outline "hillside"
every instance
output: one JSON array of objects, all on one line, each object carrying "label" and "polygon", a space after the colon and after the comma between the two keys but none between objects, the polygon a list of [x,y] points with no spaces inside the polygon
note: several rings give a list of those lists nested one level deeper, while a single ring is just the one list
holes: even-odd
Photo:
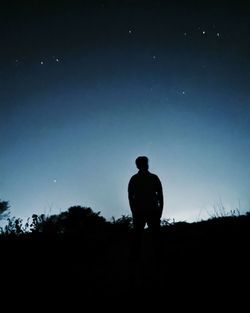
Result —
[{"label": "hillside", "polygon": [[160,248],[156,251],[147,229],[145,229],[143,244],[137,258],[131,258],[131,250],[132,230],[129,226],[130,220],[125,218],[112,223],[104,221],[95,228],[89,228],[85,222],[84,231],[63,233],[41,231],[25,232],[18,235],[14,234],[4,234],[0,235],[2,276],[6,292],[11,290],[11,295],[19,294],[24,289],[26,297],[42,296],[47,300],[59,294],[61,299],[72,299],[85,302],[95,299],[105,299],[109,301],[144,301],[148,298],[160,301],[170,301],[176,296],[194,301],[198,298],[208,302],[215,298],[222,299],[224,295],[236,297],[237,295],[244,298],[246,287],[249,283],[249,251],[250,214],[245,215],[221,217],[194,223],[179,222],[165,225],[161,227]]}]

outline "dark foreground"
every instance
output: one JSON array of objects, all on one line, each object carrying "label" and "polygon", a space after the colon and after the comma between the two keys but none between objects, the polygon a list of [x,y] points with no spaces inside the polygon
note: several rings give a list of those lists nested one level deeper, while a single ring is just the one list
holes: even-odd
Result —
[{"label": "dark foreground", "polygon": [[179,223],[162,227],[158,250],[156,249],[146,229],[142,247],[136,258],[131,255],[131,234],[127,232],[113,232],[76,236],[33,234],[28,234],[20,236],[4,236],[0,237],[1,253],[2,299],[10,298],[15,302],[18,297],[23,305],[35,300],[37,307],[44,306],[49,308],[53,302],[57,307],[67,305],[79,307],[80,312],[86,307],[109,307],[117,304],[117,311],[126,307],[132,307],[137,304],[144,308],[153,303],[162,308],[188,306],[196,305],[200,301],[206,306],[213,303],[238,304],[238,308],[248,298],[250,278],[249,271],[249,244],[250,220],[249,216],[215,219],[211,221],[195,223]]}]

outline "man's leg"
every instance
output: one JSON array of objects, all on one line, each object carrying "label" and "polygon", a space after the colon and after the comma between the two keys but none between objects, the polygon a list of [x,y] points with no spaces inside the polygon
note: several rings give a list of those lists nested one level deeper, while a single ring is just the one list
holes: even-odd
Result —
[{"label": "man's leg", "polygon": [[159,256],[161,248],[161,238],[160,234],[161,228],[161,219],[159,215],[155,214],[149,217],[147,222],[150,234],[152,239],[153,249],[155,252],[156,256]]},{"label": "man's leg", "polygon": [[132,246],[132,254],[135,256],[139,256],[141,249],[143,236],[144,230],[146,223],[146,219],[143,217],[145,216],[135,215],[134,213],[133,218],[133,227]]}]

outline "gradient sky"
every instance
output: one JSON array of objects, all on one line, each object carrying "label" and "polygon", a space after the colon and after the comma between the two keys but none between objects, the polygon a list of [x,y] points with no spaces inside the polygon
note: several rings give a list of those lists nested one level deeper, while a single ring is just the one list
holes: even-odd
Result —
[{"label": "gradient sky", "polygon": [[10,202],[11,215],[25,219],[35,213],[56,214],[74,205],[88,206],[108,219],[130,214],[127,196],[127,185],[131,175],[137,172],[134,161],[138,155],[148,155],[150,162],[150,171],[158,175],[163,184],[165,203],[163,217],[178,220],[195,221],[208,218],[223,204],[228,211],[238,208],[243,213],[250,209],[250,159],[250,6],[240,1],[229,3],[177,1],[167,5],[165,1],[93,1],[37,1],[21,3],[13,1],[9,4],[1,5],[0,20],[1,50],[0,48],[0,199]]}]

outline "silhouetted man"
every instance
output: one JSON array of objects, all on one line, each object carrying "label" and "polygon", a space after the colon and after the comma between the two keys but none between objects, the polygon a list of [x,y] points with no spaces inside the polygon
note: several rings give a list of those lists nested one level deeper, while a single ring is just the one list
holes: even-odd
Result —
[{"label": "silhouetted man", "polygon": [[128,197],[133,219],[133,224],[136,237],[134,242],[135,246],[134,248],[139,249],[141,242],[143,231],[146,224],[151,232],[154,239],[158,238],[160,227],[161,218],[163,210],[163,196],[162,185],[160,180],[157,175],[149,172],[148,158],[145,156],[139,156],[135,162],[138,169],[138,173],[132,176],[129,182],[128,187]]}]

